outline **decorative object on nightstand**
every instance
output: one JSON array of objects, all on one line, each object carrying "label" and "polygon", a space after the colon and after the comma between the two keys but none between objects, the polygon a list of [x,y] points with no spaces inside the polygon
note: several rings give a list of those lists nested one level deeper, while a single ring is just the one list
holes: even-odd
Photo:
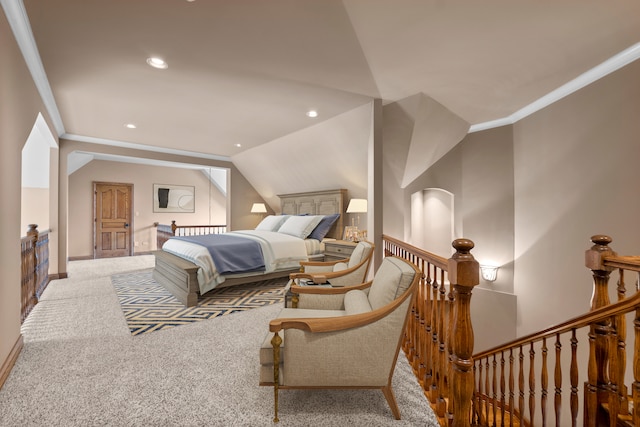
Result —
[{"label": "decorative object on nightstand", "polygon": [[[357,242],[366,238],[366,230],[359,230],[360,215],[355,216],[357,217],[352,217],[352,222],[351,226],[345,227],[345,232],[343,238],[346,240]],[[347,208],[346,213],[354,214],[367,213],[368,206],[366,199],[351,199]]]}]

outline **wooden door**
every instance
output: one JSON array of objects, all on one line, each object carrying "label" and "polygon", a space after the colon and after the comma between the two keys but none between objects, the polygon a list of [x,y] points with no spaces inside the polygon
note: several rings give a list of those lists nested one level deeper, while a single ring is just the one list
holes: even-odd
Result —
[{"label": "wooden door", "polygon": [[116,257],[133,255],[132,248],[132,228],[131,224],[132,214],[132,184],[106,183],[94,182],[94,258]]}]

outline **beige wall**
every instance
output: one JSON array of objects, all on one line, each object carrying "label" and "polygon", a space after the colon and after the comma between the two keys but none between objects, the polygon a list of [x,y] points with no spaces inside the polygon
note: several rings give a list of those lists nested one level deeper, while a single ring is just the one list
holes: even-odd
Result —
[{"label": "beige wall", "polygon": [[21,206],[21,210],[22,214],[20,230],[23,236],[25,235],[29,224],[37,224],[40,231],[47,230],[49,227],[49,212],[50,192],[48,188],[36,188],[22,187]]},{"label": "beige wall", "polygon": [[[69,249],[68,254],[69,258],[84,257],[93,257],[93,181],[133,184],[133,212],[132,224],[134,235],[134,252],[144,252],[156,249],[156,229],[152,223],[170,224],[173,219],[180,225],[219,224],[226,224],[226,197],[214,186],[209,184],[208,179],[200,170],[166,167],[98,160],[93,160],[69,176],[69,204],[74,208],[69,211],[69,223],[73,225],[73,232],[69,234]],[[195,213],[153,213],[153,183],[195,186]]]},{"label": "beige wall", "polygon": [[4,12],[0,7],[0,145],[2,152],[0,159],[0,215],[3,229],[0,241],[0,269],[2,276],[0,283],[0,367],[4,362],[20,336],[20,260],[21,214],[21,174],[22,148],[30,133],[39,112],[50,122],[5,16]]},{"label": "beige wall", "polygon": [[[502,265],[495,283],[480,282],[481,291],[474,294],[472,313],[476,335],[476,349],[481,349],[494,338],[482,338],[484,327],[495,337],[501,327],[521,336],[567,319],[589,310],[593,282],[584,265],[584,252],[591,244],[588,239],[595,234],[609,234],[614,240],[612,247],[622,254],[637,254],[639,250],[640,230],[636,225],[640,212],[640,199],[636,196],[640,173],[638,166],[640,125],[637,114],[640,109],[640,61],[624,68],[513,125],[470,134],[448,154],[402,191],[399,178],[415,117],[415,99],[411,98],[385,106],[384,213],[385,233],[411,241],[409,198],[412,192],[429,187],[443,188],[455,194],[456,229],[475,242],[474,254],[477,260],[496,259]],[[517,311],[513,308],[517,297]]]},{"label": "beige wall", "polygon": [[514,125],[515,217],[515,291],[518,295],[518,333],[525,334],[584,312],[590,305],[592,279],[584,264],[584,251],[591,246],[590,237],[596,234],[607,234],[613,238],[612,246],[619,254],[640,254],[640,229],[637,225],[640,217],[640,199],[638,195],[640,147],[640,60],[635,62]]},{"label": "beige wall", "polygon": [[[403,235],[395,236],[410,241],[421,240],[416,236],[412,236],[411,223],[411,195],[427,188],[440,188],[452,193],[454,198],[454,238],[464,237],[472,240],[476,245],[472,252],[480,263],[491,261],[498,262],[501,267],[496,281],[492,283],[482,280],[474,292],[471,311],[474,328],[476,350],[488,349],[516,336],[516,296],[513,291],[513,258],[514,232],[513,149],[511,126],[467,135],[464,140],[404,189],[391,187],[392,183],[397,184],[399,180],[385,180],[385,194],[392,194],[395,200],[394,205],[385,210],[385,227]],[[398,139],[398,146],[402,146],[402,136],[408,136],[409,132],[403,132],[402,127],[412,127],[412,121],[407,113],[409,107],[400,105],[389,105],[390,114],[385,119],[390,138],[384,141],[386,149],[392,155],[395,148],[393,136]],[[387,163],[388,176],[399,176],[390,165],[400,166],[401,157],[395,160],[391,157]],[[393,209],[397,211],[392,217],[387,217],[387,212]],[[439,255],[449,257],[449,253]],[[394,124],[392,118],[398,119]]]}]

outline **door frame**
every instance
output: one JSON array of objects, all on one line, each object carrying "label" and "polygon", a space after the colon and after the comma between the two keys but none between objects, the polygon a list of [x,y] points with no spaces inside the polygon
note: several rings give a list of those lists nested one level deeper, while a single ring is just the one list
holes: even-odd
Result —
[{"label": "door frame", "polygon": [[129,228],[130,232],[129,241],[129,252],[127,256],[134,256],[134,241],[135,243],[134,234],[134,208],[133,206],[134,202],[133,198],[134,190],[134,184],[128,183],[107,182],[99,181],[93,181],[93,206],[92,211],[93,219],[92,217],[93,229],[93,259],[97,259],[97,205],[97,185],[105,185],[124,186],[129,187],[130,194],[129,213]]}]

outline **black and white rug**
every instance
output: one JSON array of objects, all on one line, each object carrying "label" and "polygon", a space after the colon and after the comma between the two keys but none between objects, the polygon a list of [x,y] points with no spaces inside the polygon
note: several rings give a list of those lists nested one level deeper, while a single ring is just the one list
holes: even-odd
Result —
[{"label": "black and white rug", "polygon": [[152,269],[112,275],[111,281],[115,289],[126,320],[132,335],[136,335],[164,329],[265,306],[283,302],[287,282],[286,278],[258,282],[215,289],[207,293],[205,297],[201,297],[196,307],[186,307],[168,291],[154,280],[152,276]]}]

